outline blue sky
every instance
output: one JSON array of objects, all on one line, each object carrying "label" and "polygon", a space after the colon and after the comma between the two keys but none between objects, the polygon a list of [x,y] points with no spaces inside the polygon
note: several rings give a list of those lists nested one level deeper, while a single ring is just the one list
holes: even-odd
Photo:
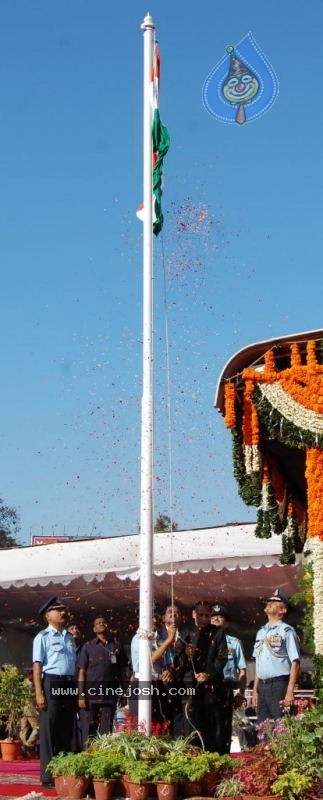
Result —
[{"label": "blue sky", "polygon": [[[142,310],[141,224],[134,213],[142,198],[142,19],[149,10],[155,21],[162,59],[160,110],[173,142],[165,163],[164,234],[155,243],[155,512],[169,513],[169,461],[167,447],[167,371],[165,357],[165,307],[169,332],[172,426],[172,465],[173,516],[181,528],[197,528],[256,518],[239,499],[232,473],[230,437],[213,405],[216,383],[225,362],[239,349],[257,340],[322,327],[322,282],[322,102],[320,98],[322,3],[272,0],[271,4],[182,0],[144,5],[136,0],[114,3],[101,0],[3,0],[0,12],[0,104],[1,214],[0,221],[2,398],[0,424],[0,496],[21,513],[21,542],[28,543],[30,534],[111,535],[136,532],[140,514],[139,485]],[[250,30],[272,64],[281,84],[278,99],[269,112],[256,122],[242,126],[221,124],[205,111],[202,102],[202,84],[229,44],[238,43]]]}]

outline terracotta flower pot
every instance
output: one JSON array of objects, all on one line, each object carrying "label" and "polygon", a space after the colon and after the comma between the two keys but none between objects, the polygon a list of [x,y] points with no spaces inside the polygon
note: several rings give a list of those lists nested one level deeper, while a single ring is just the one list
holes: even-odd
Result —
[{"label": "terracotta flower pot", "polygon": [[190,798],[194,797],[195,798],[202,795],[202,779],[200,780],[186,781],[182,784],[184,797],[186,798]]},{"label": "terracotta flower pot", "polygon": [[115,793],[116,783],[117,785],[117,779],[110,779],[106,780],[100,779],[93,779],[93,784],[94,792],[96,800],[111,800]]},{"label": "terracotta flower pot", "polygon": [[67,779],[68,781],[67,776],[61,775],[57,776],[53,776],[54,778],[55,788],[58,795],[59,796],[63,797],[67,796],[68,792]]},{"label": "terracotta flower pot", "polygon": [[129,780],[128,776],[123,774],[123,776],[122,774],[118,780],[117,778],[116,792],[116,796],[119,797],[128,797],[129,795],[128,788],[128,780]]},{"label": "terracotta flower pot", "polygon": [[67,776],[67,791],[68,797],[72,800],[80,800],[86,796],[91,780],[90,778],[86,778],[82,776]]},{"label": "terracotta flower pot", "polygon": [[151,791],[151,782],[145,781],[138,783],[134,782],[129,779],[128,782],[128,789],[129,795],[131,800],[146,800],[150,797]]},{"label": "terracotta flower pot", "polygon": [[159,780],[155,782],[157,793],[158,800],[176,800],[178,794],[179,786],[179,782],[168,782]]},{"label": "terracotta flower pot", "polygon": [[203,796],[208,797],[214,797],[215,788],[219,782],[220,778],[219,777],[219,771],[213,771],[215,772],[210,772],[205,775],[202,780],[202,792]]},{"label": "terracotta flower pot", "polygon": [[21,740],[19,739],[17,740],[1,740],[0,745],[1,743],[1,753],[3,761],[12,761],[16,760],[19,755],[21,755]]}]

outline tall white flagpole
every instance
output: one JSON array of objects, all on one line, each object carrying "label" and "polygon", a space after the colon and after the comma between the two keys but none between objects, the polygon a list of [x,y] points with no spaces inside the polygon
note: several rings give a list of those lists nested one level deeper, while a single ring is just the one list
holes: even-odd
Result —
[{"label": "tall white flagpole", "polygon": [[[141,430],[141,501],[140,524],[140,597],[139,620],[139,688],[151,685],[151,652],[149,636],[152,628],[153,538],[153,336],[152,331],[153,309],[153,220],[152,197],[152,77],[154,36],[155,26],[152,18],[148,12],[141,26],[144,42],[143,153],[143,202],[144,206],[143,221],[143,380]],[[149,736],[151,725],[151,698],[139,694],[138,709],[138,723]]]}]

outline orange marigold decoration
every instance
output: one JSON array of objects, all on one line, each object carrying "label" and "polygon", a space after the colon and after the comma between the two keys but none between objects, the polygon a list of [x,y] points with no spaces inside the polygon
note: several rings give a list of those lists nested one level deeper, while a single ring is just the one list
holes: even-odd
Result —
[{"label": "orange marigold decoration", "polygon": [[318,362],[317,363],[316,348],[316,342],[313,340],[309,340],[307,343],[307,364],[309,368],[312,368],[317,366]]},{"label": "orange marigold decoration", "polygon": [[252,401],[251,397],[255,387],[255,380],[246,380],[245,383],[243,416],[243,443],[246,445],[255,445],[259,443],[259,424],[257,411]]},{"label": "orange marigold decoration", "polygon": [[275,373],[276,371],[275,363],[274,358],[274,354],[272,350],[270,350],[265,353],[265,371],[269,373]]},{"label": "orange marigold decoration", "polygon": [[298,344],[294,343],[291,346],[290,350],[291,354],[291,367],[295,367],[301,365],[301,356]]},{"label": "orange marigold decoration", "polygon": [[227,428],[231,429],[236,425],[235,402],[235,387],[233,383],[226,383],[224,391],[225,393],[225,420]]},{"label": "orange marigold decoration", "polygon": [[296,366],[285,370],[278,375],[278,381],[285,393],[295,400],[299,405],[319,414],[323,414],[323,367],[319,365],[314,360],[306,366]]},{"label": "orange marigold decoration", "polygon": [[309,537],[317,537],[323,541],[323,450],[313,449],[306,450],[306,474],[308,502],[308,521],[307,532]]}]

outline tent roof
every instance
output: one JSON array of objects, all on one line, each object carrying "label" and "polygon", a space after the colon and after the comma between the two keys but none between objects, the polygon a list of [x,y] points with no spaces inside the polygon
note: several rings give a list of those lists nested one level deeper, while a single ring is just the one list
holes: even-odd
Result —
[{"label": "tent roof", "polygon": [[[55,543],[47,545],[33,546],[2,551],[0,567],[0,584],[2,588],[29,586],[46,586],[50,583],[68,586],[76,576],[81,577],[87,582],[95,580],[101,581],[112,572],[118,579],[136,581],[139,577],[139,555],[140,535],[127,536]],[[225,568],[229,570],[268,567],[278,563],[281,550],[279,538],[273,538],[266,540],[257,539],[254,535],[254,523],[156,534],[154,538],[154,575],[170,574],[172,572],[209,572],[213,570],[219,571]]]},{"label": "tent roof", "polygon": [[[140,556],[139,551],[140,535],[127,536],[57,543],[2,551],[0,565],[0,616],[3,623],[26,621],[26,614],[33,623],[38,620],[37,611],[47,597],[56,594],[65,599],[74,615],[99,612],[108,609],[137,608],[138,596]],[[189,608],[199,597],[213,601],[221,597],[238,606],[239,614],[246,608],[252,608],[276,586],[280,586],[289,594],[295,593],[295,567],[282,567],[279,561],[281,550],[281,537],[263,540],[254,537],[255,524],[237,524],[212,528],[156,534],[154,540],[154,599],[161,607],[170,600],[171,588],[170,574],[174,573],[174,595],[183,606]]]}]

